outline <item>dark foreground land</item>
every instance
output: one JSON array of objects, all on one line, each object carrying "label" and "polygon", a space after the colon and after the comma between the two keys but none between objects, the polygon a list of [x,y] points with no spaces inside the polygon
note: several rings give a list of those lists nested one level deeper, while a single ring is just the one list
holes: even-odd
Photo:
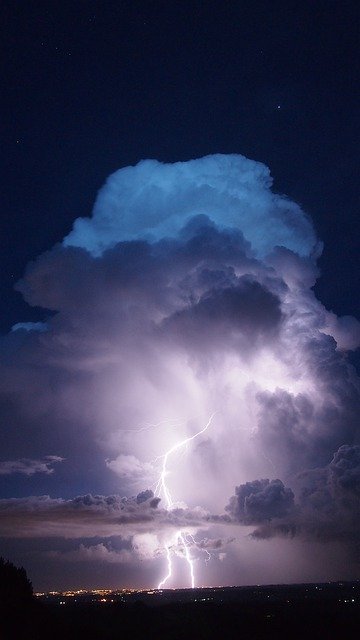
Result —
[{"label": "dark foreground land", "polygon": [[360,582],[352,583],[335,583],[316,585],[283,585],[277,586],[180,590],[127,593],[120,592],[68,594],[45,595],[23,603],[8,603],[0,616],[0,640],[41,640],[45,639],[88,640],[99,640],[178,639],[195,640],[212,639],[223,640],[236,638],[244,640],[277,639],[322,640],[338,638],[342,640],[360,638]]}]

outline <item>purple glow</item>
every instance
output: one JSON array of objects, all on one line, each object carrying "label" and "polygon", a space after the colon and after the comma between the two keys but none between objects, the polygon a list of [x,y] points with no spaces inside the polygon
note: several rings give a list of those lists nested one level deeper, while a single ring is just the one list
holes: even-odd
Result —
[{"label": "purple glow", "polygon": [[[168,510],[172,510],[174,506],[174,502],[171,496],[166,480],[168,473],[168,467],[169,459],[172,455],[188,445],[192,441],[207,431],[211,424],[215,414],[212,414],[204,427],[199,431],[193,435],[173,445],[163,456],[163,463],[160,477],[155,490],[155,494],[164,496],[166,503],[166,507]],[[185,558],[189,566],[190,571],[191,587],[195,588],[195,582],[194,565],[192,561],[188,544],[186,538],[186,533],[179,530],[176,535],[177,541],[180,540],[185,554]],[[161,589],[172,576],[171,543],[166,545],[166,549],[168,569],[168,573],[160,582],[157,589]]]},{"label": "purple glow", "polygon": [[[313,292],[321,246],[308,218],[298,205],[272,192],[270,173],[265,166],[238,156],[215,155],[186,163],[164,164],[148,160],[114,173],[100,192],[91,218],[76,219],[72,232],[59,244],[30,264],[17,287],[28,303],[54,312],[37,327],[19,322],[3,341],[0,378],[4,440],[9,445],[0,473],[14,481],[14,497],[0,499],[0,535],[10,545],[18,544],[20,564],[23,537],[34,550],[43,539],[40,556],[29,551],[35,573],[44,564],[70,582],[72,567],[79,564],[91,583],[94,567],[112,569],[114,584],[155,585],[167,561],[167,574],[159,583],[180,586],[196,585],[343,579],[351,576],[360,518],[359,491],[360,454],[358,444],[359,381],[345,354],[360,343],[359,323],[352,317],[338,318],[318,301]],[[26,473],[28,485],[20,484]]]}]

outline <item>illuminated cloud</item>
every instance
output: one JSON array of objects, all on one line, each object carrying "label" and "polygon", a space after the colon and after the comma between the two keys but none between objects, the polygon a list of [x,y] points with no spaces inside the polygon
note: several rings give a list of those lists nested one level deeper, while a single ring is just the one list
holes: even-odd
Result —
[{"label": "illuminated cloud", "polygon": [[[346,477],[356,484],[356,465],[340,480],[335,469],[344,469],[358,440],[359,381],[346,353],[360,344],[359,324],[353,317],[338,318],[317,300],[313,290],[319,272],[315,261],[322,249],[309,219],[297,204],[272,192],[268,168],[240,156],[215,155],[185,163],[165,164],[150,160],[114,173],[100,192],[91,218],[78,218],[66,239],[30,263],[17,287],[30,305],[44,308],[44,324],[19,323],[2,340],[0,366],[0,415],[3,426],[4,458],[46,462],[43,452],[52,451],[65,460],[50,477],[33,472],[26,490],[18,483],[12,496],[50,492],[52,498],[8,498],[3,501],[2,536],[17,535],[32,536],[67,535],[74,538],[116,535],[155,535],[154,548],[164,548],[166,533],[184,527],[210,540],[237,538],[221,564],[226,572],[242,543],[232,529],[258,537],[246,554],[249,571],[260,537],[272,545],[278,535],[306,540],[340,540],[344,549],[353,548],[360,521],[355,492],[343,488]],[[154,494],[165,453],[184,438],[189,445],[169,458],[167,482],[176,508],[169,512]],[[207,433],[191,440],[215,414]],[[101,496],[71,498],[88,491]],[[312,507],[318,498],[324,509]],[[48,490],[41,478],[53,483]]]},{"label": "illuminated cloud", "polygon": [[257,256],[267,254],[277,245],[286,247],[302,255],[310,255],[316,242],[311,223],[296,203],[271,191],[272,179],[268,168],[264,165],[239,155],[222,155],[218,154],[186,162],[165,164],[152,160],[145,160],[132,167],[121,169],[110,176],[98,195],[95,205],[92,219],[79,218],[75,221],[74,228],[64,242],[66,246],[84,247],[96,256],[120,241],[138,239],[158,240],[164,237],[176,237],[188,221],[200,214],[205,214],[219,227],[240,229],[251,243]]},{"label": "illuminated cloud", "polygon": [[154,470],[152,465],[148,463],[141,463],[134,455],[127,455],[119,454],[115,460],[106,460],[106,466],[118,475],[122,479],[131,482],[141,482],[143,486],[148,484],[147,480],[154,477]]},{"label": "illuminated cloud", "polygon": [[21,330],[28,331],[35,331],[42,332],[47,331],[47,327],[46,323],[42,322],[20,322],[18,323],[14,324],[10,331],[17,331]]}]

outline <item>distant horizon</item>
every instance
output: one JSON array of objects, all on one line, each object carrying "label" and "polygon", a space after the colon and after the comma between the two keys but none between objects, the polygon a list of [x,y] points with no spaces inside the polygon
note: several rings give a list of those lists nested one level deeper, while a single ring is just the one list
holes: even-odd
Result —
[{"label": "distant horizon", "polygon": [[34,591],[34,596],[39,597],[43,595],[54,595],[58,594],[65,595],[68,593],[76,594],[87,593],[113,593],[117,592],[130,593],[155,593],[159,594],[163,592],[186,591],[195,591],[198,589],[208,589],[212,590],[219,589],[231,589],[264,588],[288,586],[311,586],[353,584],[360,583],[360,578],[353,580],[337,580],[314,582],[291,582],[258,584],[234,585],[222,585],[186,587],[167,587],[159,589],[152,587],[137,588],[125,587],[120,587],[110,588],[104,587],[86,588],[57,590],[41,591]]}]

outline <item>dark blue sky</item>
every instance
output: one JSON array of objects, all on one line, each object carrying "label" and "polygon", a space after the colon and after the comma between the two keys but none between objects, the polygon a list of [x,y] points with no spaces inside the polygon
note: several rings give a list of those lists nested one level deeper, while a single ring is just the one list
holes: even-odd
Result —
[{"label": "dark blue sky", "polygon": [[16,321],[37,319],[36,310],[28,308],[13,287],[28,262],[67,234],[75,217],[89,214],[98,188],[112,171],[146,157],[167,161],[185,160],[216,152],[239,153],[268,165],[275,180],[275,189],[300,202],[311,215],[326,247],[320,265],[324,275],[317,284],[317,293],[326,306],[341,314],[359,314],[359,215],[359,183],[357,177],[359,140],[359,55],[358,51],[359,19],[358,3],[349,1],[214,1],[67,1],[4,1],[1,8],[3,89],[2,141],[1,270],[2,331],[6,331]]}]

